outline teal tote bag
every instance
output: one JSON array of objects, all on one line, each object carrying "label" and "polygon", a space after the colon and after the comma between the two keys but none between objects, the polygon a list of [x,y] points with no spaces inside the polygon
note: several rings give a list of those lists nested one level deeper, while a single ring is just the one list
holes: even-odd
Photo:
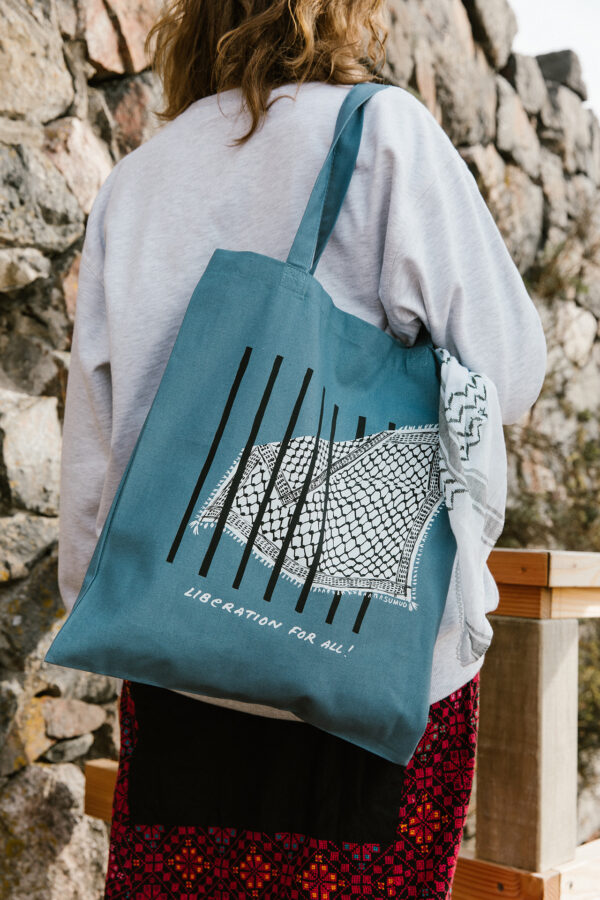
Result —
[{"label": "teal tote bag", "polygon": [[195,288],[156,395],[115,496],[76,603],[45,658],[50,662],[177,690],[273,706],[396,763],[407,765],[427,725],[433,649],[445,604],[456,547],[440,488],[438,420],[440,381],[434,348],[426,337],[409,348],[380,329],[336,307],[314,274],[351,180],[360,143],[365,103],[384,85],[365,83],[352,87],[341,106],[332,142],[286,262],[251,252],[216,250]]}]

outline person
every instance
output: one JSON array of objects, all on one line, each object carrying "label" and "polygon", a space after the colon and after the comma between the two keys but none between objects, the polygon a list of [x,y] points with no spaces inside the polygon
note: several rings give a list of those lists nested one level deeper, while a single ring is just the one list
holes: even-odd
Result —
[{"label": "person", "polygon": [[[82,255],[64,428],[59,563],[60,588],[67,610],[73,606],[110,505],[161,378],[192,291],[215,249],[248,250],[285,260],[312,187],[331,142],[337,112],[352,84],[376,79],[386,40],[382,0],[175,0],[153,28],[154,66],[165,84],[164,124],[150,140],[120,160],[104,183],[89,215]],[[471,794],[478,726],[479,672],[483,659],[465,667],[457,658],[458,600],[450,590],[435,647],[427,728],[407,767],[398,766],[273,709],[208,698],[125,681],[120,700],[121,749],[112,820],[105,898],[290,898],[322,900],[368,896],[448,898]],[[545,373],[545,343],[539,317],[469,168],[429,109],[409,90],[391,85],[367,103],[358,162],[336,225],[316,275],[341,310],[370,322],[411,346],[423,324],[435,342],[473,370],[483,372],[495,383],[505,423],[517,421],[537,399]],[[190,375],[190,389],[202,390],[202,361]]]}]

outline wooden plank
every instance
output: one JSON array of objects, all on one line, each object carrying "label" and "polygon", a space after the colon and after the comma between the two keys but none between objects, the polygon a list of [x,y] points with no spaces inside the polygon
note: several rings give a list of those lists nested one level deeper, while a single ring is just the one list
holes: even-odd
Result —
[{"label": "wooden plank", "polygon": [[550,617],[554,619],[565,618],[593,618],[600,617],[600,588],[588,587],[555,587],[550,589],[551,598],[550,603]]},{"label": "wooden plank", "polygon": [[572,900],[597,900],[600,896],[600,840],[595,840],[579,846],[576,851],[574,860],[554,868],[560,874],[560,899],[568,898]]},{"label": "wooden plank", "polygon": [[540,586],[499,583],[500,601],[493,615],[538,619],[593,618],[600,617],[600,588],[592,587],[559,587],[545,588]]},{"label": "wooden plank", "polygon": [[594,552],[551,551],[550,556],[548,585],[552,587],[569,587],[592,588],[600,589],[600,553]]},{"label": "wooden plank", "polygon": [[562,871],[572,865],[590,861],[600,862],[600,838],[580,845],[576,849],[575,858],[572,862],[564,864],[558,867],[559,871]]},{"label": "wooden plank", "polygon": [[546,550],[516,550],[499,548],[492,550],[488,563],[491,573],[498,584],[508,584],[531,585],[543,587],[548,585],[549,561],[550,553]]},{"label": "wooden plank", "polygon": [[574,858],[576,845],[577,797],[577,727],[578,621],[573,619],[555,621],[491,616],[494,636],[481,671],[481,702],[477,757],[477,809],[476,854],[478,858],[532,872],[540,872]]},{"label": "wooden plank", "polygon": [[84,810],[86,814],[110,822],[112,815],[112,801],[117,775],[118,764],[115,760],[101,759],[91,760],[85,763],[85,791]]},{"label": "wooden plank", "polygon": [[458,859],[452,891],[452,900],[497,900],[501,898],[516,900],[581,900],[600,900],[600,839],[577,846],[574,859],[541,873],[527,871],[460,854]]},{"label": "wooden plank", "polygon": [[499,583],[500,600],[497,608],[493,611],[493,615],[506,616],[515,616],[536,619],[551,618],[552,604],[551,591],[546,588],[530,585],[509,584]]},{"label": "wooden plank", "polygon": [[596,552],[527,550],[497,548],[492,550],[488,562],[489,568],[498,584],[513,584],[555,587],[571,587],[600,588],[600,553]]},{"label": "wooden plank", "polygon": [[500,597],[499,604],[492,614],[500,616],[543,619],[595,618],[600,616],[600,588],[565,587],[547,588],[527,585],[505,584],[498,585]]},{"label": "wooden plank", "polygon": [[478,859],[472,859],[459,855],[452,890],[452,900],[508,900],[559,900],[560,874],[555,871],[544,873],[533,873]]}]

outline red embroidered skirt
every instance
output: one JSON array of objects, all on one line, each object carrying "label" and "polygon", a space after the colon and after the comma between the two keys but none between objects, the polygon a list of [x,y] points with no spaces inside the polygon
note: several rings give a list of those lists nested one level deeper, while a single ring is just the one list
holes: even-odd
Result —
[{"label": "red embroidered skirt", "polygon": [[105,900],[153,898],[160,900],[283,898],[290,900],[350,900],[358,897],[448,900],[472,788],[479,713],[479,673],[471,682],[431,706],[426,730],[407,767],[395,765],[307,725],[258,717],[215,706],[165,690],[124,681],[120,704],[121,752],[114,801]]}]

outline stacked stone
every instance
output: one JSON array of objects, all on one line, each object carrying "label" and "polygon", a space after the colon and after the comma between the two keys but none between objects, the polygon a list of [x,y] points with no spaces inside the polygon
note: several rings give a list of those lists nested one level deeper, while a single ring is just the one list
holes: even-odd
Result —
[{"label": "stacked stone", "polygon": [[[60,429],[85,220],[98,189],[116,161],[154,133],[160,93],[144,55],[143,41],[162,4],[155,0],[5,0],[0,11],[0,525],[0,853],[0,898],[44,900],[101,897],[107,846],[106,826],[83,815],[83,762],[89,758],[118,755],[116,716],[117,681],[45,665],[42,658],[65,614],[55,585]],[[588,107],[578,59],[570,50],[532,58],[511,52],[517,21],[506,0],[388,0],[391,22],[387,74],[391,81],[414,90],[436,117],[466,160],[543,317],[549,342],[549,370],[545,388],[533,411],[507,431],[510,451],[510,493],[506,540],[514,544],[600,549],[600,517],[595,519],[600,478],[598,415],[600,404],[600,210],[600,124]]]},{"label": "stacked stone", "polygon": [[152,113],[161,99],[144,54],[144,39],[160,7],[158,0],[33,0],[6,0],[0,10],[0,363],[0,860],[0,899],[5,900],[93,900],[102,896],[108,845],[107,825],[83,815],[84,760],[102,757],[118,758],[117,680],[44,664],[43,657],[65,615],[56,586],[56,552],[61,425],[80,255],[86,218],[99,188],[117,160],[147,138],[158,125]]}]

